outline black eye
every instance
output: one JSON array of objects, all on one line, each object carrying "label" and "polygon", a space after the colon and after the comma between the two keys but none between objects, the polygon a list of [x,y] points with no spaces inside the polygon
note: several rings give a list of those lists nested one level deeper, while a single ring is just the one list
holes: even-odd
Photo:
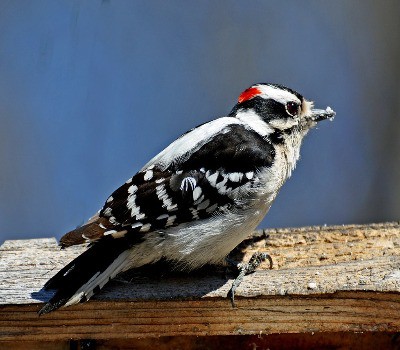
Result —
[{"label": "black eye", "polygon": [[292,101],[286,104],[285,108],[288,114],[294,117],[298,115],[299,111],[299,106],[296,102],[292,102]]}]

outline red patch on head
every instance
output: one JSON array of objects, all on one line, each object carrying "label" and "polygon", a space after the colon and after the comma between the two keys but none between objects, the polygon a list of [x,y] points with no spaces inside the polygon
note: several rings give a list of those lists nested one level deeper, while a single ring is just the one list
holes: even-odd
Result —
[{"label": "red patch on head", "polygon": [[260,94],[261,94],[261,90],[256,87],[251,87],[242,92],[238,99],[238,103],[241,103],[250,99]]}]

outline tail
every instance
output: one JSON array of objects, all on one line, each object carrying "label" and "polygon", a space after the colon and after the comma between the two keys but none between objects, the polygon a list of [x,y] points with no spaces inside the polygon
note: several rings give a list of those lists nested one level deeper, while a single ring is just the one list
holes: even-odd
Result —
[{"label": "tail", "polygon": [[63,306],[67,306],[88,300],[94,294],[98,292],[109,280],[113,278],[127,266],[130,244],[123,238],[115,239],[111,236],[106,236],[95,243],[87,250],[62,269],[44,285],[44,290],[56,290],[55,294],[47,304],[39,311],[39,315],[45,314],[55,310]]}]

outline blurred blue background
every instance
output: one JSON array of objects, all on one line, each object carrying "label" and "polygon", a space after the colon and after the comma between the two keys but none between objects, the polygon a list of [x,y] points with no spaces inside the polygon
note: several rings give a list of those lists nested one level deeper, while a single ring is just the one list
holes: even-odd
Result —
[{"label": "blurred blue background", "polygon": [[0,243],[5,239],[59,236],[83,222],[99,209],[108,195],[164,147],[189,128],[229,112],[241,91],[256,82],[271,82],[284,84],[298,91],[321,107],[331,106],[338,113],[334,122],[324,122],[306,138],[302,151],[302,158],[293,176],[283,188],[262,226],[269,227],[359,223],[399,220],[400,206],[400,1],[394,1],[161,1],[40,1],[2,0],[0,7]]}]

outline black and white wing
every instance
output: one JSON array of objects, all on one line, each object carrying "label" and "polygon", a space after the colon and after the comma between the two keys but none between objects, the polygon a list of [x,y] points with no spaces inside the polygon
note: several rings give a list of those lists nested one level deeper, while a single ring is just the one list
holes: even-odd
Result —
[{"label": "black and white wing", "polygon": [[[64,246],[81,243],[85,240],[93,241],[103,236],[111,235],[116,238],[127,235],[165,229],[197,220],[205,219],[224,211],[240,206],[240,199],[257,187],[259,169],[271,166],[274,156],[274,148],[254,131],[238,123],[226,125],[193,152],[186,152],[173,159],[168,153],[150,163],[118,189],[109,197],[99,214],[99,218],[82,231],[78,229],[64,236],[61,241]],[[192,131],[177,140],[193,144]]]},{"label": "black and white wing", "polygon": [[[89,223],[65,235],[61,240],[61,244],[65,246],[81,243],[87,240],[93,242],[87,250],[66,266],[47,282],[44,289],[56,289],[55,296],[41,309],[40,314],[47,313],[64,305],[71,305],[88,299],[99,290],[112,278],[130,266],[128,250],[144,241],[148,232],[161,231],[180,225],[189,225],[195,221],[207,219],[233,209],[239,209],[249,191],[257,190],[258,176],[260,169],[271,166],[274,159],[274,147],[258,134],[235,121],[218,128],[211,122],[189,132],[169,146],[110,196],[97,216],[91,219]],[[199,131],[207,135],[199,136]]]}]

